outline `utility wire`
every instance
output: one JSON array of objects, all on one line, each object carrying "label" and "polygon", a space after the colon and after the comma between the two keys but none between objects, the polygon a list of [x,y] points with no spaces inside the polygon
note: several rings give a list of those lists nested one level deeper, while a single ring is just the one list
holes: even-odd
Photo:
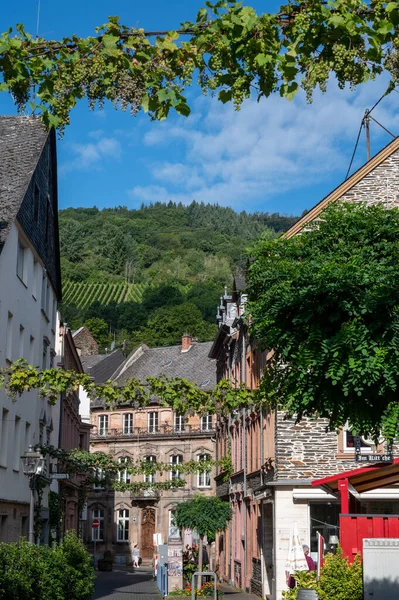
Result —
[{"label": "utility wire", "polygon": [[[362,119],[359,130],[355,145],[350,162],[345,178],[346,181],[348,177],[351,170],[358,146],[362,129],[364,126],[366,118],[370,118],[383,129],[394,138],[397,137],[374,118],[371,117],[371,113],[390,92],[389,87],[372,107],[370,110],[367,110],[365,115]],[[393,88],[393,91],[399,92],[396,88]]]},{"label": "utility wire", "polygon": [[355,145],[350,162],[345,178],[345,180],[347,179],[351,170],[352,166],[357,150],[360,138],[361,133],[364,125],[364,119],[363,117],[359,128],[359,129]]}]

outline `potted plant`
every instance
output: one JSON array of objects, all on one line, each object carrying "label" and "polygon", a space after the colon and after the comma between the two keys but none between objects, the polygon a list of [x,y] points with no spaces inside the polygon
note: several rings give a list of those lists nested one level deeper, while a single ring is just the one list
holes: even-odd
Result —
[{"label": "potted plant", "polygon": [[317,594],[315,590],[316,584],[316,571],[296,571],[293,577],[297,583],[297,600],[318,600]]},{"label": "potted plant", "polygon": [[99,559],[97,564],[98,568],[98,570],[103,571],[112,571],[113,567],[113,560],[111,551],[107,550],[104,554],[103,558]]}]

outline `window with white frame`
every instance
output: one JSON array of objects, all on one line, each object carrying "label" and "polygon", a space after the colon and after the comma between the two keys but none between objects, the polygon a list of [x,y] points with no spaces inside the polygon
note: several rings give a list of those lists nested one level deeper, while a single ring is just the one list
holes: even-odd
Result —
[{"label": "window with white frame", "polygon": [[104,489],[104,474],[103,469],[99,468],[94,471],[94,478],[95,480],[93,485],[93,489]]},{"label": "window with white frame", "polygon": [[150,433],[154,433],[158,432],[158,412],[154,411],[148,413],[148,432]]},{"label": "window with white frame", "polygon": [[104,539],[104,510],[100,509],[93,509],[92,512],[92,523],[97,518],[99,522],[99,526],[96,530],[92,528],[92,541],[103,541]]},{"label": "window with white frame", "polygon": [[208,414],[201,417],[201,430],[204,431],[211,431],[212,429],[212,414]]},{"label": "window with white frame", "polygon": [[118,509],[117,532],[117,542],[129,542],[129,509]]},{"label": "window with white frame", "polygon": [[[343,437],[343,448],[344,452],[349,453],[353,453],[355,450],[355,432],[351,430],[351,428],[346,425],[345,426],[342,433]],[[365,453],[372,452],[372,447],[375,443],[372,441],[360,436],[360,447],[361,453]]]},{"label": "window with white frame", "polygon": [[[121,468],[118,472],[117,477],[118,481],[121,482],[126,483],[130,483],[130,474],[126,467],[125,469]],[[128,457],[119,457],[118,461],[122,468],[123,465],[127,465],[128,461]]]},{"label": "window with white frame", "polygon": [[[149,483],[155,483],[155,480],[156,476],[155,471],[152,473],[145,473],[144,476],[144,482]],[[156,463],[156,456],[152,455],[147,455],[149,456],[145,456],[145,461],[152,463]]]},{"label": "window with white frame", "polygon": [[[210,472],[205,469],[199,469],[197,477],[197,487],[201,488],[210,487],[211,483],[211,477]],[[206,462],[211,460],[211,456],[205,453],[198,455],[198,463]]]},{"label": "window with white frame", "polygon": [[[183,461],[183,455],[171,455],[170,458],[170,464],[174,466],[175,465],[181,465]],[[170,479],[173,480],[178,480],[182,478],[181,475],[181,471],[178,469],[172,469],[170,472]]]},{"label": "window with white frame", "polygon": [[108,433],[108,415],[100,415],[98,418],[98,432],[100,436],[106,436]]},{"label": "window with white frame", "polygon": [[126,413],[124,414],[123,415],[123,434],[128,435],[132,434],[133,432],[133,413]]},{"label": "window with white frame", "polygon": [[184,431],[185,419],[184,415],[175,413],[174,418],[174,428],[175,432],[182,432]]}]

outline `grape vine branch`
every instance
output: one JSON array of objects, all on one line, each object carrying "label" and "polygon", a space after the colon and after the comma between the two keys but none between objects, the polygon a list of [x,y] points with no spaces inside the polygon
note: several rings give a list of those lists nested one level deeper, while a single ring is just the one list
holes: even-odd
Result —
[{"label": "grape vine branch", "polygon": [[0,91],[10,92],[20,112],[30,110],[41,115],[45,125],[62,131],[69,122],[71,111],[80,99],[86,98],[91,109],[101,108],[108,99],[118,108],[130,111],[134,116],[142,109],[153,119],[165,119],[172,108],[185,117],[191,112],[185,94],[195,77],[203,93],[214,92],[222,103],[232,101],[237,109],[255,92],[259,100],[276,92],[290,101],[302,87],[310,101],[315,87],[325,91],[332,74],[342,89],[347,84],[354,87],[385,71],[390,73],[391,81],[389,89],[393,89],[399,75],[398,44],[399,9],[397,3],[378,0],[294,0],[274,14],[267,13],[259,14],[252,8],[234,0],[222,0],[207,3],[198,13],[194,22],[183,23],[174,31],[147,31],[122,25],[117,17],[109,17],[109,21],[96,29],[95,35],[84,38],[75,35],[59,40],[48,40],[31,34],[20,24],[0,35]]}]

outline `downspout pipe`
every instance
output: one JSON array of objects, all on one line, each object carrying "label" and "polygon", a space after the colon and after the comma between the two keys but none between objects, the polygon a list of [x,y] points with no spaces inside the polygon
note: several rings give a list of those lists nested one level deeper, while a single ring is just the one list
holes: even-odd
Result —
[{"label": "downspout pipe", "polygon": [[[244,586],[246,589],[247,565],[247,499],[246,501],[247,493],[247,451],[246,444],[247,440],[246,431],[246,410],[245,407],[242,411],[243,443],[243,491],[244,499],[243,503],[244,513],[244,566],[244,579],[245,583]],[[246,336],[244,327],[242,323],[241,327],[242,335],[242,345],[241,368],[241,383],[246,383]]]}]

